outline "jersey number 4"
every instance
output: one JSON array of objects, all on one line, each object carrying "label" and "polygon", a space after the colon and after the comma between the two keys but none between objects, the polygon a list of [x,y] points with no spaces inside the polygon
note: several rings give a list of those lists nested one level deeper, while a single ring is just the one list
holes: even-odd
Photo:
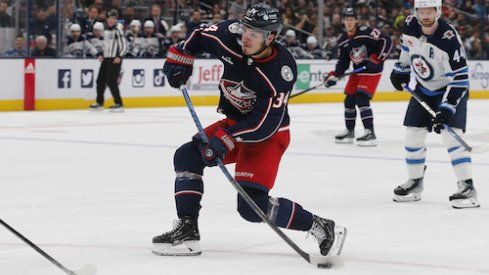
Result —
[{"label": "jersey number 4", "polygon": [[455,51],[453,58],[454,61],[459,62],[460,62],[460,59],[466,59],[466,56],[464,48],[460,48],[460,49]]}]

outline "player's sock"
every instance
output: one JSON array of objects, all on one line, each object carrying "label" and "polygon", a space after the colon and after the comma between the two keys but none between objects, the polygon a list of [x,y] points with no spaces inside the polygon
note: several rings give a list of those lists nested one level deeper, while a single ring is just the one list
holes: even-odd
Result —
[{"label": "player's sock", "polygon": [[204,191],[202,177],[199,175],[187,172],[178,172],[175,181],[175,197],[177,212],[178,216],[181,217],[185,216],[198,217],[199,211],[201,208],[200,202]]}]

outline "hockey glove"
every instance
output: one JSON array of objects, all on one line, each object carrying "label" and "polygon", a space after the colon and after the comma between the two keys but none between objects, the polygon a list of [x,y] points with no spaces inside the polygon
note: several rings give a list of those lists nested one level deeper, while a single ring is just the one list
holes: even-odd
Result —
[{"label": "hockey glove", "polygon": [[228,152],[232,151],[235,147],[235,140],[230,133],[229,133],[224,129],[220,128],[209,140],[209,144],[205,144],[205,145],[201,147],[201,152],[202,158],[206,166],[212,167],[217,165],[217,158],[223,160]]},{"label": "hockey glove", "polygon": [[325,87],[328,87],[326,88],[333,86],[337,84],[338,78],[335,72],[334,71],[330,71],[327,76],[324,82],[325,82]]},{"label": "hockey glove", "polygon": [[366,65],[366,69],[370,71],[382,71],[383,65],[381,60],[379,59],[378,58],[376,54],[372,54],[370,57],[370,59]]},{"label": "hockey glove", "polygon": [[410,74],[411,70],[409,66],[402,66],[398,61],[394,66],[393,70],[390,76],[390,79],[392,83],[396,90],[401,91],[404,89],[403,85],[405,85],[409,84],[410,78]]},{"label": "hockey glove", "polygon": [[452,105],[447,102],[442,102],[444,103],[441,103],[435,117],[432,119],[433,129],[436,133],[440,134],[441,130],[444,128],[442,124],[446,124],[450,122],[454,114],[456,109],[454,105]]},{"label": "hockey glove", "polygon": [[188,52],[177,46],[171,46],[168,51],[167,59],[163,67],[163,72],[166,76],[171,87],[178,88],[182,85],[186,83],[189,78],[192,74],[195,57],[189,54]]}]

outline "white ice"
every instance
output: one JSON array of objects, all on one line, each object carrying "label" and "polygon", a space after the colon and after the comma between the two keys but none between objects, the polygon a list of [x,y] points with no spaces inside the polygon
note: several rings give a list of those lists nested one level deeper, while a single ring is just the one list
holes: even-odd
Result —
[{"label": "white ice", "polygon": [[[186,108],[127,109],[125,113],[114,114],[107,111],[96,113],[83,110],[69,111],[17,112],[0,113],[0,217],[67,267],[75,270],[89,263],[96,264],[101,275],[211,274],[425,274],[489,274],[489,153],[473,155],[473,175],[482,208],[457,210],[450,207],[448,197],[456,191],[456,180],[445,148],[436,134],[429,134],[427,168],[423,200],[416,203],[393,203],[391,190],[406,180],[403,143],[404,129],[402,122],[407,102],[374,102],[373,107],[379,147],[369,148],[334,144],[332,135],[344,127],[342,104],[290,105],[292,142],[282,161],[278,177],[271,195],[287,197],[296,201],[312,212],[331,219],[347,227],[349,231],[343,251],[346,266],[337,269],[319,270],[306,263],[265,224],[251,224],[241,219],[236,211],[236,192],[218,168],[207,169],[205,176],[205,193],[199,222],[204,253],[197,257],[159,257],[150,253],[152,237],[170,229],[175,213],[173,190],[173,152],[197,131]],[[64,274],[0,225],[0,275]],[[469,105],[468,132],[465,138],[470,145],[489,145],[489,100],[470,100]],[[318,249],[312,237],[305,239],[306,233],[286,231],[288,235],[305,250],[316,253]],[[197,111],[205,126],[222,117],[214,112],[216,107],[197,107]],[[361,122],[357,120],[357,134],[362,130]]]}]

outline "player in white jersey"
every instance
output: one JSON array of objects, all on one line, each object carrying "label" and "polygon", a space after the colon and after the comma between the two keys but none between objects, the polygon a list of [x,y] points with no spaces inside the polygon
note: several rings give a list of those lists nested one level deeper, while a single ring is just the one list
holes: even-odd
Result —
[{"label": "player in white jersey", "polygon": [[477,193],[473,185],[470,152],[466,151],[441,124],[447,124],[461,137],[465,131],[466,125],[467,102],[469,90],[469,70],[467,64],[465,51],[458,34],[454,27],[441,18],[442,0],[415,0],[415,16],[410,16],[406,18],[402,31],[401,55],[391,75],[391,82],[397,90],[403,90],[403,85],[410,82],[411,69],[414,73],[417,84],[414,92],[437,113],[434,119],[414,98],[410,99],[404,122],[407,127],[405,138],[405,153],[409,179],[405,184],[399,186],[394,190],[396,202],[417,201],[421,199],[425,167],[426,147],[426,135],[433,130],[440,135],[448,151],[458,182],[458,191],[448,198],[454,208],[469,208],[481,206],[477,200]]}]

